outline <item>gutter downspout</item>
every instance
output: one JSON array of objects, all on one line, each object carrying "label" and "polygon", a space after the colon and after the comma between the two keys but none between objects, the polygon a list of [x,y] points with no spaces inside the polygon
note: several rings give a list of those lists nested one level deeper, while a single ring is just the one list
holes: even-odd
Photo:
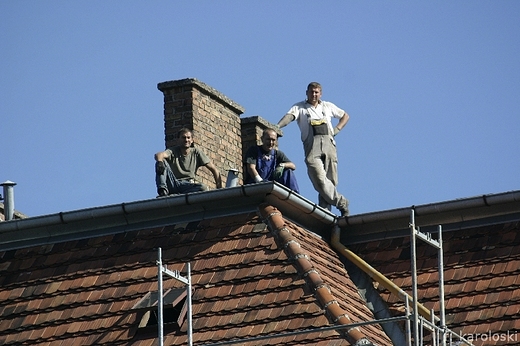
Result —
[{"label": "gutter downspout", "polygon": [[[331,233],[331,244],[334,249],[349,260],[373,279],[392,293],[398,297],[404,302],[412,302],[413,298],[407,293],[378,271],[350,250],[340,243],[340,229],[338,225],[335,225]],[[428,320],[432,320],[430,311],[420,303],[418,305],[419,314]]]}]

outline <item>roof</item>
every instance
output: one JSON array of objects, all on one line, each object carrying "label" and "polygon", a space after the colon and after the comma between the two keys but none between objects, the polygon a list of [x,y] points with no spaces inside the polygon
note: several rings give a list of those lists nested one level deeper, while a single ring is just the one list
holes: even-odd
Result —
[{"label": "roof", "polygon": [[[491,226],[477,227],[443,233],[444,255],[444,280],[446,321],[447,325],[461,335],[492,334],[510,334],[516,336],[506,345],[517,345],[520,340],[520,225],[519,221]],[[407,292],[412,292],[410,237],[404,237],[351,245],[349,249],[353,251]],[[437,249],[423,242],[417,241],[417,277],[419,288],[418,300],[428,308],[436,311],[438,317],[439,305],[439,278]],[[380,294],[395,314],[404,314],[405,304],[379,285]]]},{"label": "roof", "polygon": [[[258,205],[282,196],[277,205],[291,213],[290,199],[283,188],[271,183],[251,189],[234,189],[248,195],[240,197],[242,203],[216,207],[211,192],[156,199],[124,206],[126,222],[122,222],[115,206],[85,210],[19,221],[0,225],[0,235],[4,249],[0,254],[0,343],[5,345],[20,344],[56,344],[79,345],[112,344],[152,345],[156,343],[157,325],[153,323],[154,299],[149,297],[158,287],[157,249],[161,247],[163,261],[171,271],[177,270],[186,276],[186,263],[190,261],[193,287],[193,315],[194,343],[200,344],[220,342],[237,338],[249,338],[325,327],[340,323],[373,320],[373,316],[350,279],[339,257],[322,237],[281,216],[294,244],[300,249],[296,260],[280,240],[275,229],[270,229],[259,215]],[[165,344],[186,344],[186,318],[182,316],[183,298],[179,292],[183,285],[174,279],[164,279],[164,290],[171,293],[169,313],[176,314],[170,323],[165,324]],[[272,340],[257,341],[252,344],[279,344],[350,345],[341,331],[329,330],[285,336]],[[369,336],[379,345],[391,343],[378,325],[360,327],[360,334]],[[216,200],[225,200],[230,191],[221,190]],[[99,218],[109,226],[103,229],[93,220]],[[250,199],[257,208],[251,211],[245,210]],[[133,211],[139,204],[142,215],[138,219]],[[301,263],[310,266],[313,272],[302,271]],[[149,203],[158,208],[145,210]],[[308,215],[298,219],[304,223]],[[186,197],[191,205],[188,209]]]},{"label": "roof", "polygon": [[[186,276],[186,262],[192,266],[194,341],[198,344],[217,344],[236,339],[272,336],[278,339],[258,339],[251,344],[289,344],[348,345],[352,343],[352,331],[325,329],[331,326],[371,321],[384,315],[399,316],[403,314],[403,304],[375,283],[334,250],[329,242],[330,228],[341,225],[341,242],[410,293],[410,254],[406,231],[410,210],[415,209],[419,226],[429,227],[441,222],[444,228],[447,325],[458,332],[473,333],[486,324],[491,331],[518,333],[520,287],[518,276],[520,247],[518,235],[519,191],[340,218],[276,183],[251,185],[88,209],[0,223],[0,344],[62,344],[73,345],[112,344],[153,345],[158,335],[153,315],[157,298],[150,294],[157,290],[157,249],[161,246],[163,263]],[[164,285],[170,322],[165,325],[165,344],[186,344],[186,308],[180,282],[166,278]],[[438,309],[435,252],[419,243],[419,299],[429,308]],[[398,344],[404,333],[402,328],[392,331],[383,324],[358,327],[354,332],[380,345]],[[383,299],[379,306],[370,292]],[[315,333],[298,333],[316,327]]]},{"label": "roof", "polygon": [[[357,216],[348,222],[352,224],[343,228],[342,241],[350,249],[406,292],[412,292],[411,249],[410,223],[412,209],[419,215],[415,220],[415,224],[423,234],[430,233],[432,238],[437,240],[440,226],[442,235],[446,324],[460,335],[475,341],[488,337],[503,341],[500,345],[518,345],[520,338],[520,195],[517,190],[507,193],[463,199],[428,205],[394,210]],[[439,254],[436,248],[418,239],[416,243],[416,253],[418,292],[418,299],[427,309],[433,309],[439,317]],[[405,313],[405,304],[380,285],[376,284],[377,290],[394,315]]]}]

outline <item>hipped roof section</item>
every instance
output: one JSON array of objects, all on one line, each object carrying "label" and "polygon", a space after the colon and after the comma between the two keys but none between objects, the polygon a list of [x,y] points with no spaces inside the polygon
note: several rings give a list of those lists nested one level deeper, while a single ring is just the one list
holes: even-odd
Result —
[{"label": "hipped roof section", "polygon": [[[276,333],[282,330],[324,326],[331,323],[325,309],[309,290],[309,283],[261,222],[255,216],[259,205],[266,203],[275,207],[282,213],[291,231],[310,255],[338,299],[340,308],[357,321],[372,319],[363,301],[356,301],[357,292],[334,252],[327,244],[329,231],[336,224],[342,227],[342,243],[360,244],[356,252],[370,259],[363,244],[407,238],[397,233],[407,230],[410,209],[415,209],[419,225],[442,225],[448,229],[467,229],[504,221],[519,222],[520,191],[517,191],[340,218],[278,184],[270,182],[81,210],[0,223],[1,317],[0,330],[4,330],[4,343],[19,339],[21,335],[28,340],[61,340],[81,334],[83,343],[101,343],[115,337],[121,340],[142,340],[142,345],[149,344],[150,337],[135,329],[140,317],[128,311],[148,292],[156,288],[155,247],[165,247],[164,256],[174,269],[183,270],[186,261],[195,261],[194,273],[198,272],[199,300],[209,299],[208,304],[198,306],[201,320],[207,319],[197,337],[208,342],[242,336]],[[343,340],[336,331],[293,337],[291,342],[298,345],[306,336],[328,344],[332,340]],[[384,345],[388,343],[377,327],[370,327],[364,332]],[[375,243],[372,254],[390,259],[379,246]],[[391,276],[395,271],[381,267],[381,271]],[[118,324],[115,330],[104,328],[112,323]],[[264,322],[257,325],[250,323],[260,318]],[[280,302],[288,300],[292,304],[280,306]],[[171,330],[172,337],[180,337]],[[178,287],[170,281],[171,288]]]}]

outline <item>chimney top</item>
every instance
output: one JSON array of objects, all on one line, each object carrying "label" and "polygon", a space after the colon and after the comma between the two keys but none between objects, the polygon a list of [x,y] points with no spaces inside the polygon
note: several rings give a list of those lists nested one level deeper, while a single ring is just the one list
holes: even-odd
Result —
[{"label": "chimney top", "polygon": [[243,114],[245,111],[245,109],[237,103],[233,101],[223,94],[210,86],[200,81],[195,78],[187,78],[185,79],[177,80],[158,83],[157,88],[163,93],[168,90],[176,87],[191,86],[195,86],[203,92],[216,98],[227,105],[231,109],[238,114]]}]

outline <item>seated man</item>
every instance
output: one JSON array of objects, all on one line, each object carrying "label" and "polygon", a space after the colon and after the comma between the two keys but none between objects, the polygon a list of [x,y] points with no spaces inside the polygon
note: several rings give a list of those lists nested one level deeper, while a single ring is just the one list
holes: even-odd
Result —
[{"label": "seated man", "polygon": [[174,194],[180,194],[208,190],[207,186],[196,181],[196,173],[198,168],[203,166],[209,169],[213,174],[217,188],[222,188],[222,182],[220,173],[215,166],[205,154],[199,149],[194,146],[193,132],[186,128],[179,130],[179,145],[169,148],[164,151],[155,154],[156,184],[159,197]]},{"label": "seated man", "polygon": [[299,194],[299,189],[296,178],[293,171],[297,168],[282,151],[274,149],[277,143],[277,133],[272,129],[264,129],[261,139],[262,145],[256,145],[249,148],[245,155],[246,175],[244,180],[246,184],[260,182],[265,180],[278,182],[289,188]]}]

